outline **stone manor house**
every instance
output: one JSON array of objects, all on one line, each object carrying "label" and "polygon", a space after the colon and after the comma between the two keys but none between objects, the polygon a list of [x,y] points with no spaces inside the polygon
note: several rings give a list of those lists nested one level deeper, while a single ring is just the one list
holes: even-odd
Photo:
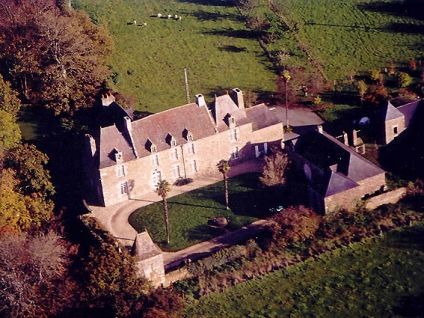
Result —
[{"label": "stone manor house", "polygon": [[154,191],[158,182],[164,179],[172,183],[181,178],[195,178],[217,174],[216,164],[223,159],[229,160],[230,165],[234,166],[244,161],[255,160],[268,153],[271,145],[277,145],[286,149],[289,155],[304,174],[308,187],[307,197],[309,205],[321,212],[328,212],[342,207],[351,208],[361,199],[385,188],[385,172],[359,154],[360,150],[356,130],[352,132],[353,138],[348,138],[344,132],[344,143],[321,130],[322,120],[309,110],[289,109],[290,121],[293,131],[285,133],[283,128],[286,122],[285,111],[282,107],[270,107],[262,103],[246,109],[241,89],[234,88],[230,93],[216,97],[211,105],[207,105],[203,95],[196,95],[196,101],[188,104],[157,113],[141,119],[134,120],[116,103],[112,94],[107,94],[102,97],[102,108],[105,113],[112,114],[112,119],[87,136],[86,171],[98,204],[108,206]]}]

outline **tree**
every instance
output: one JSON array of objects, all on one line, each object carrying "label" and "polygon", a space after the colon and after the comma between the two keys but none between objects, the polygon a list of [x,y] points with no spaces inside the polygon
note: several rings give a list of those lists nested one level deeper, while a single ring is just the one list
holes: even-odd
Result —
[{"label": "tree", "polygon": [[162,180],[157,184],[156,193],[162,198],[163,206],[164,218],[166,231],[167,241],[168,245],[170,242],[169,219],[169,214],[167,201],[167,197],[170,190],[170,185],[167,180]]},{"label": "tree", "polygon": [[320,96],[318,94],[315,98],[314,96],[313,103],[315,106],[319,106],[322,102],[322,100]]},{"label": "tree", "polygon": [[378,83],[382,83],[383,79],[383,75],[379,69],[372,69],[370,73],[370,78],[374,81]]},{"label": "tree", "polygon": [[289,126],[288,109],[288,92],[287,94],[288,88],[288,83],[291,79],[291,76],[288,70],[284,70],[282,74],[282,78],[285,84],[285,103],[286,125],[287,129]]},{"label": "tree", "polygon": [[9,82],[5,80],[4,79],[0,73],[0,109],[13,115],[16,116],[19,111],[21,106],[20,101],[17,94],[11,87]]},{"label": "tree", "polygon": [[93,91],[97,90],[110,72],[106,66],[106,58],[110,52],[111,42],[104,29],[93,24],[85,13],[78,11],[62,11],[50,1],[46,0],[33,1],[27,0],[16,2],[12,0],[5,0],[0,15],[0,63],[10,74],[15,85],[19,87],[20,93],[32,102],[39,103],[54,110],[57,115],[64,112],[71,113],[76,109],[92,104]]},{"label": "tree", "polygon": [[54,232],[32,236],[25,234],[10,234],[0,237],[0,301],[3,307],[2,312],[5,316],[20,317],[37,317],[56,316],[64,306],[70,305],[72,285],[67,278],[67,270],[69,262],[67,247],[63,240]]},{"label": "tree", "polygon": [[229,207],[229,200],[228,181],[228,173],[230,169],[230,166],[228,161],[223,159],[224,160],[220,160],[217,165],[218,171],[223,175],[224,185],[224,191],[226,208],[228,211]]},{"label": "tree", "polygon": [[398,85],[403,88],[406,87],[407,87],[412,83],[412,79],[410,75],[408,73],[404,72],[399,72],[397,75],[397,77]]},{"label": "tree", "polygon": [[265,162],[263,169],[262,174],[259,178],[262,184],[269,187],[272,186],[284,184],[286,181],[286,175],[288,168],[289,164],[289,160],[287,154],[282,151],[283,150],[275,148],[271,148],[271,153],[264,158]]},{"label": "tree", "polygon": [[296,242],[303,241],[314,236],[320,225],[321,219],[315,212],[303,206],[297,207],[290,207],[285,209],[274,216],[273,219],[278,225],[279,231],[282,236],[283,243],[292,243]]},{"label": "tree", "polygon": [[357,83],[358,94],[359,94],[361,101],[362,104],[363,100],[368,88],[367,84],[363,80],[359,80]]},{"label": "tree", "polygon": [[10,149],[18,145],[21,139],[21,135],[19,127],[13,115],[3,110],[0,110],[0,152]]}]

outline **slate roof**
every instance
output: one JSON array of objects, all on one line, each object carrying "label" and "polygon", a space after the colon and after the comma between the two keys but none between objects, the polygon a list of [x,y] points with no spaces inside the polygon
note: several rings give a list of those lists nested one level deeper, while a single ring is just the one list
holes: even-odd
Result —
[{"label": "slate roof", "polygon": [[264,104],[260,104],[246,109],[246,114],[248,121],[252,123],[253,130],[263,129],[263,128],[277,124],[282,123],[279,117],[278,113],[281,112],[281,108],[269,108]]},{"label": "slate roof", "polygon": [[408,103],[398,107],[397,110],[401,112],[405,117],[405,127],[408,127],[410,123],[414,117],[416,113],[418,106],[421,102],[421,100],[420,100],[409,103]]},{"label": "slate roof", "polygon": [[214,104],[211,110],[211,112],[215,121],[217,130],[221,132],[229,129],[226,119],[229,113],[234,117],[236,121],[236,125],[239,126],[249,122],[245,111],[239,108],[228,94],[226,94],[215,98]]},{"label": "slate roof", "polygon": [[300,136],[295,145],[295,151],[300,155],[320,169],[323,174],[314,174],[312,177],[312,185],[322,196],[328,196],[348,190],[358,185],[359,181],[384,173],[384,171],[357,153],[352,149],[325,132],[321,133],[314,131]]},{"label": "slate roof", "polygon": [[158,246],[153,242],[150,236],[147,231],[142,232],[137,234],[134,242],[133,247],[132,253],[136,258],[139,261],[145,260],[158,255],[162,254],[162,252]]},{"label": "slate roof", "polygon": [[147,156],[151,154],[149,149],[145,147],[149,139],[157,148],[157,152],[170,148],[169,139],[168,135],[170,135],[176,140],[177,146],[188,142],[184,133],[185,129],[192,134],[194,140],[203,138],[215,134],[215,127],[206,107],[200,107],[194,103],[186,105],[167,110],[132,122],[133,135],[134,141],[139,157]]},{"label": "slate roof", "polygon": [[384,109],[384,120],[386,121],[402,117],[404,116],[396,107],[392,105],[390,101],[388,101],[387,104]]}]

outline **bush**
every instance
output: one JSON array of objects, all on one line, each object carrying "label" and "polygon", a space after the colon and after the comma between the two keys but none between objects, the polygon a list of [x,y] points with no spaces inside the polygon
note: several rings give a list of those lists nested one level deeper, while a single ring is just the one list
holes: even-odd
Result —
[{"label": "bush", "polygon": [[185,178],[181,177],[177,179],[174,184],[176,186],[181,186],[186,185],[194,181],[193,180],[192,178]]}]

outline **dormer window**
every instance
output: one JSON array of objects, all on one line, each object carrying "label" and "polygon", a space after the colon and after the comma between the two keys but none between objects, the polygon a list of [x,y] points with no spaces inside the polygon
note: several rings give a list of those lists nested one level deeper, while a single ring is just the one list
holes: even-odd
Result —
[{"label": "dormer window", "polygon": [[227,114],[226,119],[227,119],[227,123],[230,128],[232,128],[236,126],[236,121],[235,117],[229,114]]},{"label": "dormer window", "polygon": [[193,137],[192,133],[187,129],[184,129],[183,134],[183,136],[187,141],[192,142],[194,140]]},{"label": "dormer window", "polygon": [[156,153],[157,152],[157,148],[155,144],[149,139],[148,139],[145,145],[146,149],[152,153]]},{"label": "dormer window", "polygon": [[177,145],[177,141],[176,140],[172,135],[168,133],[166,137],[166,141],[171,147],[175,147]]},{"label": "dormer window", "polygon": [[152,153],[156,153],[157,152],[157,148],[156,145],[152,144],[150,148],[151,152]]},{"label": "dormer window", "polygon": [[115,159],[116,163],[121,163],[123,161],[123,157],[122,152],[116,150],[115,153]]}]

